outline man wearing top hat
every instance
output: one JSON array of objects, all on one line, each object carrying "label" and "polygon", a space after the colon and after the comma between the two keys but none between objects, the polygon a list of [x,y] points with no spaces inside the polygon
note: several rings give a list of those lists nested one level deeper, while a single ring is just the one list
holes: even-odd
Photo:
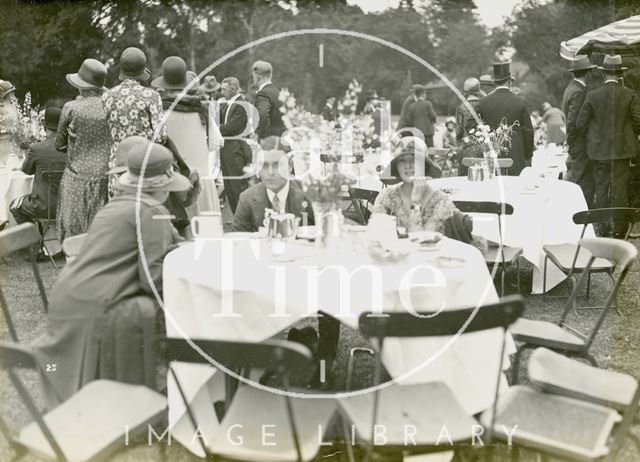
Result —
[{"label": "man wearing top hat", "polygon": [[530,116],[525,104],[524,99],[512,93],[511,88],[512,75],[510,68],[510,62],[494,63],[493,69],[495,89],[486,96],[480,99],[476,110],[481,119],[494,131],[503,122],[510,126],[517,122],[513,129],[509,157],[515,162],[510,170],[513,175],[518,175],[530,160],[533,154],[534,142],[534,135]]},{"label": "man wearing top hat", "polygon": [[[618,80],[626,69],[623,65],[621,55],[607,55],[599,68],[605,74],[605,84],[587,94],[577,119],[576,128],[585,134],[587,139],[587,155],[592,160],[595,184],[595,208],[628,206],[627,185],[629,178],[631,160],[637,158],[639,153],[637,137],[640,133],[640,102],[634,92],[621,85]],[[611,230],[601,229],[601,234],[608,234]],[[614,234],[618,234],[621,230],[613,229]]]},{"label": "man wearing top hat", "polygon": [[576,124],[579,113],[587,93],[587,78],[594,66],[586,55],[578,55],[571,63],[569,69],[573,76],[573,80],[569,84],[565,90],[563,96],[562,108],[566,119],[566,140],[570,157],[569,174],[569,180],[579,185],[582,190],[589,209],[593,204],[595,187],[591,161],[587,154],[585,133],[577,130]]},{"label": "man wearing top hat", "polygon": [[[112,139],[111,153],[109,167],[114,168],[117,146],[122,140],[132,135],[141,135],[154,142],[164,143],[166,139],[166,129],[162,123],[163,110],[161,97],[156,90],[142,86],[150,79],[150,72],[146,67],[147,59],[142,50],[134,47],[128,47],[122,53],[120,59],[120,71],[119,78],[121,83],[103,94],[102,98],[107,117]],[[115,185],[111,184],[110,189],[113,194]]]},{"label": "man wearing top hat", "polygon": [[55,146],[55,138],[61,110],[57,108],[46,108],[43,124],[47,134],[46,140],[30,145],[29,149],[22,166],[22,171],[28,175],[34,175],[34,179],[31,193],[15,199],[10,206],[10,210],[15,220],[18,224],[35,220],[37,218],[55,218],[57,209],[59,182],[50,186],[43,178],[43,172],[50,171],[63,172],[66,165],[66,153],[57,150]]}]

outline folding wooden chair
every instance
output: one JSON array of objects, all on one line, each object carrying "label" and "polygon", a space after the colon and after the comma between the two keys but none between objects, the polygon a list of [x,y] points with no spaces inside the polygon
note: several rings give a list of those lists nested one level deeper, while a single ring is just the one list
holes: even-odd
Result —
[{"label": "folding wooden chair", "polygon": [[[371,458],[373,452],[416,454],[452,450],[451,446],[438,444],[437,438],[442,428],[446,427],[453,443],[471,440],[473,425],[477,424],[476,420],[466,414],[447,386],[440,382],[406,385],[394,383],[387,386],[379,387],[382,368],[381,354],[385,338],[390,337],[410,338],[464,334],[502,327],[504,335],[509,326],[520,317],[524,309],[522,296],[513,295],[496,304],[473,308],[435,313],[419,313],[419,317],[407,312],[380,313],[364,313],[360,315],[359,326],[361,333],[372,340],[377,351],[374,373],[374,392],[339,399],[339,404],[347,423],[353,426],[358,437],[367,447],[367,461]],[[375,431],[379,416],[384,416],[386,442],[382,447],[376,446]],[[502,343],[497,375],[502,373],[505,350],[505,334]],[[413,441],[409,444],[406,439],[405,425],[411,425],[415,429]],[[500,380],[496,380],[494,405],[498,395]],[[351,441],[351,436],[346,434],[347,442]]]},{"label": "folding wooden chair", "polygon": [[[513,159],[509,158],[497,158],[497,164],[500,170],[500,173],[504,175],[509,175],[509,170],[513,165]],[[473,166],[480,165],[484,162],[484,158],[479,158],[467,157],[463,158],[461,162],[464,167],[469,167]]]},{"label": "folding wooden chair", "polygon": [[132,385],[106,380],[96,380],[86,385],[69,399],[47,413],[39,410],[27,388],[15,371],[21,369],[30,369],[38,372],[44,386],[55,392],[31,349],[11,343],[0,343],[0,360],[19,396],[35,421],[21,429],[17,438],[13,437],[5,425],[0,426],[11,445],[19,451],[27,450],[46,460],[81,462],[86,461],[106,460],[129,440],[140,434],[147,435],[148,426],[166,420],[167,399],[161,395],[145,387]]},{"label": "folding wooden chair", "polygon": [[501,296],[504,296],[504,284],[505,276],[508,266],[515,262],[517,271],[517,290],[520,291],[520,275],[519,258],[523,252],[522,247],[513,247],[505,246],[502,241],[502,217],[505,215],[512,215],[514,212],[513,206],[507,203],[492,202],[458,201],[454,201],[454,205],[462,212],[467,213],[492,214],[497,216],[499,239],[499,243],[490,242],[487,252],[485,254],[485,260],[488,265],[493,265],[495,269],[497,264],[501,266],[502,270],[501,275]]},{"label": "folding wooden chair", "polygon": [[[37,262],[37,255],[40,249],[41,241],[41,237],[36,225],[32,223],[24,223],[0,232],[0,258],[4,257],[22,249],[28,249],[30,253],[30,262],[43,304],[45,313],[47,312],[48,304],[46,293],[39,270]],[[18,337],[13,323],[8,304],[0,287],[0,303],[10,336],[13,341],[18,341]]]},{"label": "folding wooden chair", "polygon": [[[297,343],[278,340],[270,340],[260,343],[202,340],[190,340],[197,346],[195,350],[185,339],[167,338],[162,341],[166,346],[168,361],[208,364],[210,357],[224,368],[217,371],[225,374],[226,392],[224,414],[220,422],[221,428],[213,435],[206,435],[208,443],[198,439],[205,454],[236,460],[257,461],[301,461],[315,459],[321,445],[320,438],[335,416],[336,404],[332,399],[315,399],[307,397],[293,397],[287,392],[295,390],[290,388],[289,377],[292,372],[310,377],[315,371],[315,364],[309,349]],[[259,388],[249,385],[237,385],[237,381],[230,376],[230,372],[241,372],[246,378],[252,369],[263,369],[274,373],[281,381],[283,390]],[[199,428],[195,415],[189,403],[175,368],[170,363],[169,370],[185,405],[188,417],[194,429]],[[273,425],[273,445],[263,445],[263,425]],[[242,429],[243,445],[236,444],[227,437],[229,431],[234,431],[234,427]],[[308,396],[309,390],[297,391]]]},{"label": "folding wooden chair", "polygon": [[69,263],[75,259],[79,254],[83,244],[88,234],[84,233],[66,238],[65,239],[62,244],[62,249],[66,259],[67,263]]},{"label": "folding wooden chair", "polygon": [[[504,429],[518,425],[512,436],[513,443],[551,455],[576,460],[617,460],[617,455],[626,438],[631,438],[640,453],[640,442],[630,431],[638,410],[638,402],[640,398],[640,388],[637,381],[629,375],[595,368],[543,348],[538,348],[532,354],[528,363],[528,371],[531,387],[515,386],[498,399],[497,413],[493,427],[498,438],[505,439]],[[482,415],[481,421],[489,423],[489,415]],[[516,445],[512,453],[517,459],[518,451]],[[622,419],[618,412],[624,413]]]},{"label": "folding wooden chair", "polygon": [[[597,366],[595,358],[588,352],[612,304],[615,300],[617,292],[633,262],[637,259],[637,249],[631,244],[625,241],[607,238],[582,239],[578,244],[590,252],[590,256],[581,277],[571,295],[559,320],[555,323],[525,319],[521,319],[512,326],[511,333],[515,341],[522,342],[515,355],[513,364],[512,379],[514,383],[517,381],[520,358],[524,350],[539,347],[545,347],[572,356],[586,358],[592,365]],[[599,309],[598,316],[590,332],[586,335],[567,324],[566,319],[569,313],[575,306],[575,300],[579,291],[585,283],[592,265],[598,258],[614,261],[614,266],[619,267],[620,271],[618,278],[614,278],[614,282],[605,302]]]},{"label": "folding wooden chair", "polygon": [[[37,218],[36,220],[40,225],[42,233],[41,244],[41,248],[45,250],[46,254],[54,268],[57,269],[57,265],[50,250],[45,243],[52,241],[57,240],[57,237],[51,238],[47,238],[47,234],[50,229],[56,225],[56,217],[52,216],[51,206],[47,211],[47,218]],[[42,179],[47,185],[47,203],[51,205],[52,192],[57,194],[64,170],[49,170],[47,171],[42,171]]]},{"label": "folding wooden chair", "polygon": [[428,155],[440,169],[443,177],[452,176],[452,172],[454,168],[452,161],[456,158],[452,154],[455,152],[451,149],[435,148],[428,148]]},{"label": "folding wooden chair", "polygon": [[[574,275],[582,273],[590,257],[589,252],[577,243],[568,243],[566,244],[544,245],[543,250],[545,254],[543,270],[543,294],[546,293],[546,280],[548,259],[569,278],[575,286]],[[627,224],[624,240],[628,239],[634,224],[640,221],[640,208],[603,208],[579,212],[573,215],[574,224],[582,225],[580,240],[584,237],[588,225],[599,224],[611,222],[615,224]],[[603,259],[596,259],[588,272],[586,294],[588,298],[590,291],[590,273],[605,272],[611,276],[613,266],[610,261]]]},{"label": "folding wooden chair", "polygon": [[373,206],[379,193],[380,192],[376,191],[358,188],[349,188],[349,196],[352,204],[357,215],[359,224],[364,226],[367,225],[371,212],[369,209],[369,205]]}]

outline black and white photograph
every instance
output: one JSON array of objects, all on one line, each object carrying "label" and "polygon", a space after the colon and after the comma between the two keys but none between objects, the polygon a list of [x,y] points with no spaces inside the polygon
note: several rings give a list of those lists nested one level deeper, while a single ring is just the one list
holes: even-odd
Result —
[{"label": "black and white photograph", "polygon": [[632,462],[640,460],[640,8],[638,0],[0,0],[0,461],[121,462],[146,461],[345,462],[528,462],[565,461]]}]

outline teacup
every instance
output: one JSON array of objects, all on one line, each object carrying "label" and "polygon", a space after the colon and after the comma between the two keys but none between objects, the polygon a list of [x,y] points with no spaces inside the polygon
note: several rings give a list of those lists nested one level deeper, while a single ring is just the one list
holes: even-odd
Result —
[{"label": "teacup", "polygon": [[219,212],[203,212],[199,215],[192,217],[191,222],[192,231],[196,239],[208,239],[223,238],[223,229],[221,213]]}]

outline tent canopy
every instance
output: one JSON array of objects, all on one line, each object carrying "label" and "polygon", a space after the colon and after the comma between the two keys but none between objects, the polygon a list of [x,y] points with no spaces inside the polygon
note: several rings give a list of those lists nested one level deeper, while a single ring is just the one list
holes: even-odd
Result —
[{"label": "tent canopy", "polygon": [[567,41],[562,42],[560,48],[560,54],[562,58],[569,60],[573,59],[577,54],[620,54],[624,56],[640,56],[640,15],[636,15],[610,24],[586,33],[580,36]]}]

